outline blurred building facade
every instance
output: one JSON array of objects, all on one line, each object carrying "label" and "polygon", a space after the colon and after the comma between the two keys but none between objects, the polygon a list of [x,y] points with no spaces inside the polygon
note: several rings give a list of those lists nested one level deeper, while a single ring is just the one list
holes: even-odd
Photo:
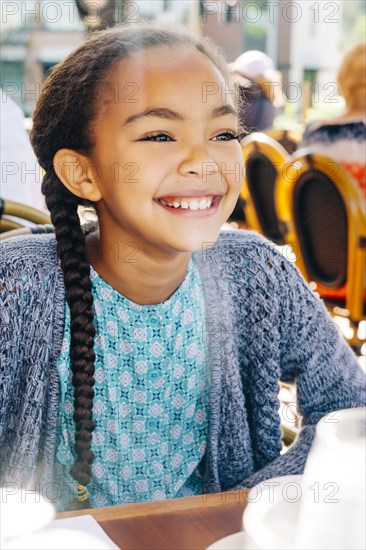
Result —
[{"label": "blurred building facade", "polygon": [[27,116],[31,114],[39,94],[42,83],[48,70],[62,59],[83,41],[85,34],[85,26],[81,21],[74,2],[51,2],[47,0],[13,0],[9,2],[5,0],[1,5],[2,25],[1,44],[2,48],[1,59],[1,88],[19,104]]},{"label": "blurred building facade", "polygon": [[[309,2],[289,0],[94,0],[91,5],[114,3],[116,24],[132,24],[145,19],[169,23],[179,23],[212,38],[223,51],[228,61],[232,61],[244,51],[254,49],[268,53],[283,76],[283,95],[298,105],[299,110],[303,102],[329,100],[335,99],[337,90],[334,84],[344,32],[342,22],[344,18],[344,5],[349,20],[350,10],[359,13],[361,0],[335,0],[331,2]],[[1,86],[23,109],[27,117],[31,114],[47,71],[83,41],[88,29],[80,17],[75,0],[2,0],[1,5],[2,26]],[[91,0],[78,0],[85,4]]]}]

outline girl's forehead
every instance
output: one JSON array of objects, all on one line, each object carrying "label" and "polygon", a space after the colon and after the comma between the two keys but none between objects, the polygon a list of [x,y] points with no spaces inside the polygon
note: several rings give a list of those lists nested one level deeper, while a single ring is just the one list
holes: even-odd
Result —
[{"label": "girl's forehead", "polygon": [[135,52],[117,62],[111,71],[118,74],[126,71],[141,74],[151,73],[162,74],[166,72],[194,71],[198,69],[205,71],[213,71],[220,74],[213,62],[204,54],[191,45],[163,45],[161,46],[155,46]]},{"label": "girl's forehead", "polygon": [[217,90],[219,98],[223,87],[227,86],[224,77],[214,63],[205,55],[192,46],[159,46],[137,52],[115,63],[107,76],[107,88],[114,94],[114,99],[124,103],[132,103],[143,102],[147,96],[152,99],[157,96],[171,96],[194,95],[202,98],[206,90]]},{"label": "girl's forehead", "polygon": [[185,68],[194,67],[198,64],[201,66],[211,62],[206,56],[190,45],[174,45],[170,46],[166,45],[152,47],[138,51],[130,55],[128,59],[132,62],[136,69],[145,70],[161,73],[167,71],[174,71]]}]

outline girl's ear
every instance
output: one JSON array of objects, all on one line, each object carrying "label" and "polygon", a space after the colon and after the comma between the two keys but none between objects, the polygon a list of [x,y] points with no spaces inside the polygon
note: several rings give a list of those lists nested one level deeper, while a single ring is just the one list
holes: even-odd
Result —
[{"label": "girl's ear", "polygon": [[70,149],[60,149],[55,155],[53,159],[53,164],[56,174],[66,188],[73,194],[81,198],[94,202],[101,200],[102,196],[97,181],[97,171],[95,165],[89,161],[86,157],[75,151]]}]

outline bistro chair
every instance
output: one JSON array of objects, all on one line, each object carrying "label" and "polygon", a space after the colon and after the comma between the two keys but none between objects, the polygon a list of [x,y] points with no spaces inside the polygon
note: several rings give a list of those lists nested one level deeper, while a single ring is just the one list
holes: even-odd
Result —
[{"label": "bistro chair", "polygon": [[26,235],[39,234],[45,234],[54,232],[54,227],[50,224],[45,224],[43,225],[37,225],[30,227],[22,227],[0,233],[0,241],[2,241],[10,238],[22,236]]},{"label": "bistro chair", "polygon": [[49,215],[36,208],[10,200],[5,200],[0,198],[0,241],[12,237],[16,237],[23,235],[34,233],[43,233],[53,231],[53,229]]},{"label": "bistro chair", "polygon": [[[51,223],[50,216],[46,213],[42,211],[24,204],[9,200],[0,199],[0,238],[5,236],[5,232],[8,239],[9,233],[15,230],[20,231],[18,234],[22,234],[21,231],[24,230],[24,233],[41,232],[41,228],[35,229],[39,225],[50,225]],[[32,227],[28,226],[23,222],[32,222],[36,227]]]},{"label": "bistro chair", "polygon": [[[357,329],[360,321],[365,319],[366,241],[366,212],[358,185],[343,167],[327,157],[310,153],[304,148],[296,153],[279,178],[275,192],[275,202],[285,241],[293,248],[297,265],[306,280],[316,284],[316,289],[333,315],[335,307],[345,309],[355,334],[354,345],[358,348]],[[335,313],[340,314],[339,308]]]},{"label": "bistro chair", "polygon": [[245,166],[245,180],[240,191],[240,196],[243,201],[246,222],[248,227],[259,232],[278,245],[284,244],[282,233],[275,208],[274,197],[275,184],[278,177],[286,163],[288,155],[285,149],[272,138],[262,133],[256,132],[244,138],[241,142]]},{"label": "bistro chair", "polygon": [[295,131],[291,130],[271,128],[263,130],[264,134],[274,139],[286,150],[289,155],[293,154],[297,150],[301,137]]}]

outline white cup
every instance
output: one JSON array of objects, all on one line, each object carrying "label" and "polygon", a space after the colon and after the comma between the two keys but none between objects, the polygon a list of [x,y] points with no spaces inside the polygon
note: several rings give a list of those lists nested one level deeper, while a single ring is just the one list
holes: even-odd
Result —
[{"label": "white cup", "polygon": [[291,475],[269,479],[252,488],[248,494],[248,500],[243,516],[243,526],[244,530],[259,548],[269,550],[281,550],[292,549],[294,544],[294,525],[296,525],[299,509],[299,505],[302,494],[301,480],[303,479],[301,475]]},{"label": "white cup", "polygon": [[355,408],[335,412],[326,416],[318,423],[315,438],[306,465],[302,483],[312,490],[305,492],[301,502],[295,544],[296,549],[337,550],[362,550],[366,547],[365,532],[366,504],[366,481],[365,477],[366,463],[366,408]]}]

